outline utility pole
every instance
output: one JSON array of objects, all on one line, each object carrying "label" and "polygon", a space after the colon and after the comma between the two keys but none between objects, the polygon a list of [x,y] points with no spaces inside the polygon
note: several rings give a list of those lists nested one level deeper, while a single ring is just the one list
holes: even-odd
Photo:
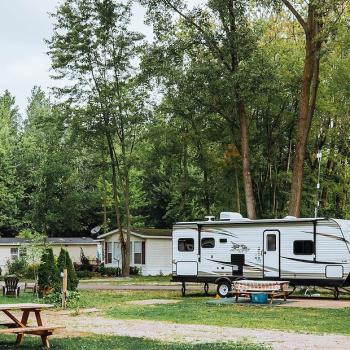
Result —
[{"label": "utility pole", "polygon": [[317,191],[316,199],[315,214],[315,218],[317,218],[320,205],[320,178],[321,164],[322,152],[320,149],[317,154],[318,166],[318,174],[317,187],[316,185]]}]

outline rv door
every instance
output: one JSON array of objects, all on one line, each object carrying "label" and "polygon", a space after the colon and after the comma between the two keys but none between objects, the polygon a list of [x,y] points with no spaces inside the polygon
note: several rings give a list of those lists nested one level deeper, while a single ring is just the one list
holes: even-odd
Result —
[{"label": "rv door", "polygon": [[198,271],[198,228],[182,228],[180,227],[173,230],[173,258],[176,265],[176,275],[181,276],[196,276]]},{"label": "rv door", "polygon": [[264,272],[264,277],[280,277],[280,232],[277,230],[265,230],[264,233],[264,256],[263,260]]}]

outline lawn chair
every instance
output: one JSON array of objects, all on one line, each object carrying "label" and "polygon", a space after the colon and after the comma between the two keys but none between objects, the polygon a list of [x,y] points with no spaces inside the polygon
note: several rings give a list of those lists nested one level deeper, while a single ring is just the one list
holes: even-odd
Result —
[{"label": "lawn chair", "polygon": [[5,286],[3,286],[3,296],[13,296],[18,297],[20,293],[20,291],[19,280],[17,276],[13,275],[14,276],[9,276],[5,277]]}]

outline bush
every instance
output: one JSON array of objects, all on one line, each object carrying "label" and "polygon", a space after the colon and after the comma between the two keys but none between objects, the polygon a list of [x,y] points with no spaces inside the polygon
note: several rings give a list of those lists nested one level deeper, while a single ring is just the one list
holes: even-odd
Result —
[{"label": "bush", "polygon": [[44,252],[42,256],[40,265],[38,271],[38,280],[39,294],[41,297],[52,292],[59,292],[61,288],[60,276],[56,265],[52,249],[48,247]]},{"label": "bush", "polygon": [[88,278],[92,278],[94,275],[95,274],[89,271],[81,270],[83,271],[78,271],[76,272],[77,276],[79,279]]},{"label": "bush", "polygon": [[109,277],[113,277],[120,276],[121,272],[121,269],[120,268],[106,267],[104,269],[104,275],[108,276]]},{"label": "bush", "polygon": [[9,276],[10,275],[15,275],[20,278],[25,276],[25,275],[28,265],[25,259],[23,258],[17,258],[19,259],[12,260],[8,260],[6,264],[7,264],[7,268]]},{"label": "bush", "polygon": [[24,258],[20,258],[12,261],[10,260],[7,261],[7,266],[8,274],[11,275],[15,275],[20,278],[35,280],[36,278],[37,273],[39,265],[38,264],[34,264],[28,265],[28,264]]},{"label": "bush", "polygon": [[[83,301],[79,292],[73,291],[67,291],[67,295],[66,306],[69,308],[73,308],[85,307],[87,303]],[[57,292],[54,292],[44,298],[45,303],[53,304],[57,307],[61,307],[62,305],[62,294]]]},{"label": "bush", "polygon": [[141,275],[141,268],[134,266],[130,266],[130,272],[129,270],[130,275]]},{"label": "bush", "polygon": [[68,277],[68,285],[67,287],[69,291],[75,291],[77,288],[79,282],[78,277],[70,257],[68,251],[62,248],[61,249],[60,254],[57,261],[57,264],[59,272],[63,272],[64,269],[67,269]]}]

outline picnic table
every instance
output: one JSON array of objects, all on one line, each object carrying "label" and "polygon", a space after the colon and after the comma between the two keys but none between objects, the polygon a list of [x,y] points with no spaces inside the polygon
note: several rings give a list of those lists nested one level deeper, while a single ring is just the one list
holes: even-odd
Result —
[{"label": "picnic table", "polygon": [[[60,326],[44,326],[42,321],[41,314],[41,310],[53,307],[53,305],[47,304],[21,303],[23,304],[0,304],[0,311],[1,311],[10,318],[12,322],[5,323],[1,323],[0,325],[8,328],[6,329],[0,329],[0,334],[17,334],[16,344],[21,344],[23,340],[25,334],[37,335],[41,337],[43,346],[49,349],[50,345],[48,340],[48,336],[52,335],[56,329],[65,328]],[[34,313],[35,315],[37,326],[28,326],[28,321],[30,313]],[[20,321],[13,313],[13,311],[22,311],[22,316]]]},{"label": "picnic table", "polygon": [[288,294],[289,285],[289,281],[255,280],[241,280],[233,282],[233,294],[236,298],[236,302],[238,301],[238,297],[244,296],[252,298],[252,294],[257,294],[262,293],[267,294],[270,299],[270,304],[272,304],[274,298],[279,297],[283,297],[284,301],[286,301]]}]

